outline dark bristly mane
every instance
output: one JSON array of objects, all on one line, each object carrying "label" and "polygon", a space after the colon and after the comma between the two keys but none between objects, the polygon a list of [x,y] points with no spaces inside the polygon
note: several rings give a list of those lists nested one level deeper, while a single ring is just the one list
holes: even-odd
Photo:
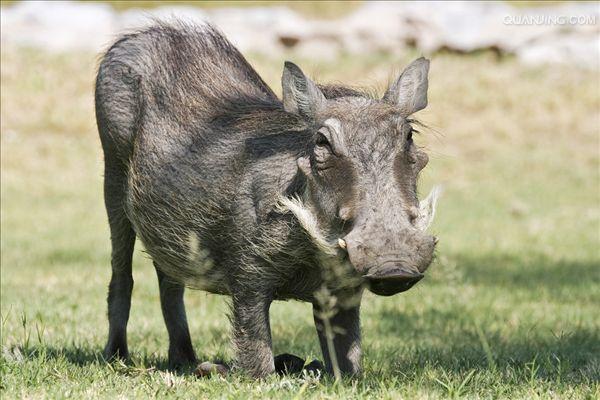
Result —
[{"label": "dark bristly mane", "polygon": [[[266,101],[263,99],[254,99],[251,103],[247,97],[240,99],[230,99],[227,106],[212,120],[217,125],[234,127],[237,129],[247,131],[254,131],[260,135],[267,135],[279,132],[302,131],[307,128],[307,123],[297,115],[285,112],[282,103],[277,99],[270,99]],[[337,84],[320,84],[319,88],[327,99],[333,99],[345,97],[350,97],[373,98],[366,91]]]},{"label": "dark bristly mane", "polygon": [[333,99],[343,97],[355,97],[372,98],[372,96],[364,90],[350,87],[339,84],[319,84],[318,86],[319,88],[327,99]]}]

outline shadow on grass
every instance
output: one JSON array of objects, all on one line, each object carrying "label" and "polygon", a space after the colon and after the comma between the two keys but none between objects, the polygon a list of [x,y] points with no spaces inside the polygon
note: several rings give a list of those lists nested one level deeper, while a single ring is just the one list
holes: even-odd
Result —
[{"label": "shadow on grass", "polygon": [[5,350],[3,356],[9,360],[13,359],[17,361],[36,359],[44,361],[49,360],[64,360],[68,363],[73,365],[82,366],[104,363],[101,352],[91,348],[71,346],[61,348],[43,345],[34,345],[26,347],[15,346]]},{"label": "shadow on grass", "polygon": [[[451,375],[464,374],[472,370],[500,373],[502,377],[523,381],[534,368],[536,379],[542,379],[570,384],[597,382],[600,378],[600,336],[597,330],[585,328],[576,328],[569,332],[556,335],[528,332],[516,332],[507,336],[494,332],[486,332],[478,326],[458,326],[455,330],[447,329],[443,335],[443,340],[434,340],[420,337],[418,333],[411,332],[411,324],[407,318],[398,318],[396,335],[402,331],[412,333],[412,338],[407,338],[404,342],[400,339],[394,343],[400,343],[397,350],[390,346],[384,346],[385,352],[370,351],[367,347],[364,353],[373,355],[386,354],[387,360],[380,360],[391,368],[391,373],[403,377],[412,378],[415,374],[428,368],[443,371]],[[387,334],[380,335],[379,339],[384,341],[392,334],[388,330]],[[432,313],[425,318],[435,318],[438,313]],[[402,337],[410,335],[405,333]]]},{"label": "shadow on grass", "polygon": [[[114,370],[115,372],[127,375],[135,374],[137,372],[153,370],[162,371],[170,371],[183,375],[192,374],[197,365],[190,365],[174,370],[169,367],[167,358],[155,355],[141,354],[134,354],[129,360],[116,360],[106,361],[103,356],[101,349],[82,346],[55,347],[53,346],[35,345],[26,348],[20,347],[14,347],[4,351],[3,355],[5,359],[21,362],[25,360],[35,360],[38,362],[45,362],[49,361],[64,362],[73,366],[83,367],[92,366],[105,366]],[[207,356],[199,355],[198,358],[200,361],[213,359]]]},{"label": "shadow on grass", "polygon": [[[514,288],[535,290],[542,287],[551,290],[575,290],[593,283],[600,284],[600,273],[599,260],[574,261],[570,260],[554,260],[539,254],[523,255],[515,255],[495,254],[482,257],[471,257],[460,255],[453,258],[456,264],[464,273],[466,281],[478,285],[500,286],[509,289]],[[600,294],[596,295],[600,298]]]}]

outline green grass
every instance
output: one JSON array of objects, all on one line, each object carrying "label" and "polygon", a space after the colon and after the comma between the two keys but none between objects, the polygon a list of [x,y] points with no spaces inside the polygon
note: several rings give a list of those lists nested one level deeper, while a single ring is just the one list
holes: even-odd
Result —
[{"label": "green grass", "polygon": [[[419,116],[433,128],[415,139],[429,150],[432,159],[421,180],[422,193],[437,181],[446,185],[433,229],[441,239],[438,257],[427,278],[410,292],[386,299],[367,295],[363,302],[364,376],[351,382],[274,377],[258,383],[238,376],[200,380],[189,374],[176,375],[166,370],[167,337],[160,313],[157,285],[153,268],[139,246],[134,261],[135,284],[129,334],[132,357],[130,365],[106,364],[99,357],[107,332],[105,297],[109,274],[109,240],[102,200],[102,157],[94,124],[92,94],[95,59],[91,54],[52,56],[30,51],[3,50],[1,108],[1,393],[2,398],[296,398],[598,398],[600,370],[600,278],[599,73],[562,69],[527,69],[511,59],[496,60],[490,55],[433,57],[430,81],[430,107]],[[188,290],[186,302],[195,346],[200,359],[230,358],[226,298]],[[320,358],[310,307],[300,302],[276,303],[271,310],[275,352],[290,352],[308,358]],[[286,54],[319,78],[382,87],[391,72],[409,61],[388,56],[346,57],[334,63],[311,62]],[[249,57],[271,86],[278,89],[283,58]]]}]

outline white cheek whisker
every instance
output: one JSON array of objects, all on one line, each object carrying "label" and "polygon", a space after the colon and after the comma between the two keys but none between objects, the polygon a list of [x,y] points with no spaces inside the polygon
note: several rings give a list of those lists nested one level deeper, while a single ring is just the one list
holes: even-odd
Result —
[{"label": "white cheek whisker", "polygon": [[328,239],[321,229],[315,214],[300,198],[296,197],[289,198],[287,197],[280,197],[278,204],[278,210],[282,212],[290,212],[295,215],[301,225],[307,233],[315,245],[324,253],[331,256],[336,256],[338,253],[338,245],[337,241],[332,241]]}]

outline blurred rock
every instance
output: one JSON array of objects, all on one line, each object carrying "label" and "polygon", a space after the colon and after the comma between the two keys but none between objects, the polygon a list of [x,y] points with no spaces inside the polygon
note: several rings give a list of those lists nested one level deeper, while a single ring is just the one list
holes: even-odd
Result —
[{"label": "blurred rock", "polygon": [[296,48],[296,54],[304,58],[333,61],[339,57],[341,50],[339,43],[336,40],[326,39],[317,40],[313,39],[313,40],[301,42]]},{"label": "blurred rock", "polygon": [[58,2],[33,2],[23,1],[9,7],[2,7],[1,18],[1,28],[2,44],[8,43],[23,46],[41,48],[49,51],[60,52],[64,51],[98,49],[110,42],[119,28],[115,14],[111,6],[106,4],[92,3]]},{"label": "blurred rock", "polygon": [[207,9],[184,6],[165,6],[148,10],[132,9],[118,14],[107,4],[64,2],[22,2],[2,8],[2,44],[36,47],[54,51],[88,50],[99,51],[111,42],[118,33],[147,25],[154,20],[182,20],[197,24],[209,21],[220,28],[241,51],[274,54],[290,50],[303,57],[333,60],[342,53],[359,54],[378,52],[400,53],[408,46],[415,46],[423,53],[430,54],[443,49],[464,53],[480,50],[492,49],[502,54],[514,54],[521,60],[529,64],[566,64],[589,68],[598,68],[600,61],[600,12],[597,3],[569,3],[564,5],[527,8],[515,8],[505,3],[465,2],[367,2],[353,13],[342,18],[331,20],[309,20],[285,7],[226,8]]},{"label": "blurred rock", "polygon": [[600,7],[593,3],[571,3],[557,7],[544,7],[534,13],[531,9],[525,11],[524,18],[535,20],[541,16],[548,21],[556,20],[557,24],[549,25],[536,25],[530,26],[519,25],[519,30],[529,28],[530,32],[537,30],[536,34],[531,33],[519,43],[510,49],[523,62],[531,65],[554,64],[561,64],[598,70],[600,66]]},{"label": "blurred rock", "polygon": [[295,38],[299,34],[308,30],[308,24],[295,13],[287,8],[279,7],[259,7],[255,8],[223,8],[212,10],[209,17],[210,22],[219,27],[236,46],[243,52],[257,52],[271,54],[282,51],[287,45],[280,38]]},{"label": "blurred rock", "polygon": [[172,6],[168,7],[160,7],[152,9],[133,9],[127,10],[120,14],[115,13],[114,17],[120,30],[140,28],[151,24],[154,20],[169,21],[180,20],[186,22],[200,24],[207,19],[207,14],[198,8],[186,6]]},{"label": "blurred rock", "polygon": [[532,65],[555,64],[574,65],[572,66],[598,70],[600,66],[600,45],[597,35],[589,35],[571,33],[567,34],[560,34],[545,36],[525,46],[522,46],[516,49],[516,54],[519,59],[525,63]]}]

